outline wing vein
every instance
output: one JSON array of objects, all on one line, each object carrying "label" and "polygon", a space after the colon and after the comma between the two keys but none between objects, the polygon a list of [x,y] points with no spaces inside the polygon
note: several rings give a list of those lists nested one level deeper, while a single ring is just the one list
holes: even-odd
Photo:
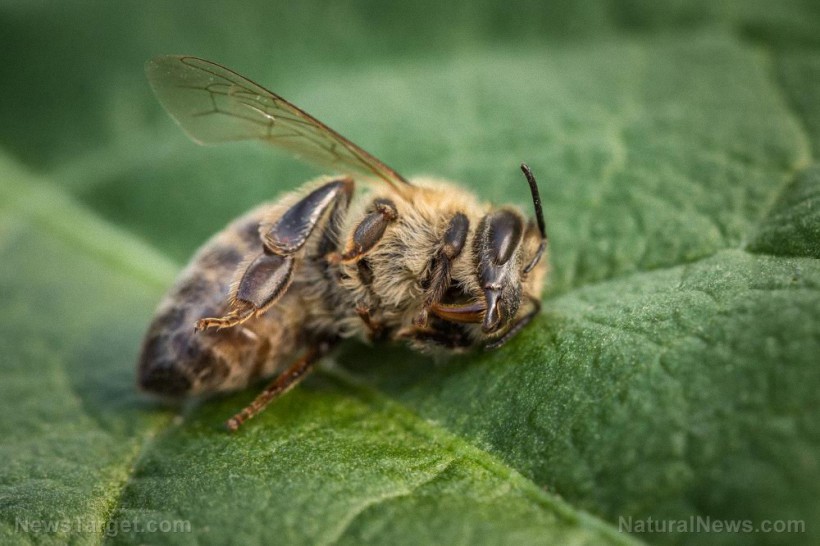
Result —
[{"label": "wing vein", "polygon": [[246,140],[258,140],[288,151],[309,161],[336,169],[344,169],[375,177],[401,191],[410,183],[390,167],[321,122],[278,95],[227,68],[212,62],[189,56],[159,56],[146,63],[146,72],[152,87],[160,102],[181,127],[197,142],[207,144]]}]

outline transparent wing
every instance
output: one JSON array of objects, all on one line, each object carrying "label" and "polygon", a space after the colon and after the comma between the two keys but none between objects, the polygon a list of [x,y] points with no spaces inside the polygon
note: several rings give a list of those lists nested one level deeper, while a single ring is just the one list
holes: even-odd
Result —
[{"label": "transparent wing", "polygon": [[158,56],[146,63],[146,74],[155,93],[162,105],[191,138],[201,144],[213,144],[230,141],[260,140],[321,165],[344,171],[352,170],[377,177],[395,187],[410,184],[394,170],[313,117],[281,97],[228,69],[212,62],[189,56]]}]

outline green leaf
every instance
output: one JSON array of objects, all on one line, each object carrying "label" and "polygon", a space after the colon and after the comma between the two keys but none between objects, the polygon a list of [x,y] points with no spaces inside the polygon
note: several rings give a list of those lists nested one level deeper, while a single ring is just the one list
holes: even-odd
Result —
[{"label": "green leaf", "polygon": [[[523,2],[501,8],[490,2],[351,5],[250,6],[220,5],[205,13],[191,3],[127,2],[115,5],[3,6],[0,46],[16,55],[0,67],[8,87],[0,106],[0,512],[0,541],[12,543],[507,543],[812,544],[820,541],[820,261],[820,78],[820,10],[809,2],[669,3],[637,1],[548,6]],[[171,409],[141,397],[134,388],[134,366],[142,335],[159,298],[199,243],[246,208],[297,186],[318,172],[253,145],[197,148],[159,110],[144,80],[141,63],[154,54],[184,51],[221,61],[292,100],[407,175],[434,174],[461,181],[487,200],[529,205],[517,164],[527,160],[540,180],[548,219],[551,271],[542,315],[504,349],[434,361],[398,346],[374,348],[350,341],[312,377],[233,436],[220,430],[221,422],[254,397],[252,390]],[[805,522],[801,532],[624,532],[649,521]]]},{"label": "green leaf", "polygon": [[820,258],[820,169],[816,165],[798,174],[796,178],[783,192],[767,217],[761,222],[758,231],[748,248],[752,251],[787,256],[800,256]]},{"label": "green leaf", "polygon": [[[233,437],[219,427],[226,415],[250,401],[247,392],[220,403],[208,404],[173,425],[169,414],[140,400],[134,390],[132,372],[139,337],[171,268],[164,259],[79,208],[75,202],[10,165],[1,164],[5,180],[2,215],[4,267],[0,284],[10,297],[3,302],[4,381],[0,389],[5,411],[0,424],[3,460],[12,462],[0,474],[4,521],[0,531],[2,539],[96,542],[101,536],[181,522],[181,534],[152,535],[151,540],[184,541],[195,540],[222,543],[232,540],[264,543],[276,537],[290,543],[382,541],[412,537],[447,543],[482,538],[496,543],[516,538],[529,543],[545,536],[558,541],[596,544],[631,542],[599,520],[562,502],[490,455],[437,427],[338,371],[283,399],[277,410]],[[141,542],[143,535],[136,533],[116,539]]]}]

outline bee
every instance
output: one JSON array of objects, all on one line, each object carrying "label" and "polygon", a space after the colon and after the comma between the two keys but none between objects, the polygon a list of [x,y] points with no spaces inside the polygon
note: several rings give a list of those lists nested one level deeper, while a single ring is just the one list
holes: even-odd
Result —
[{"label": "bee", "polygon": [[538,187],[530,168],[521,164],[534,203],[534,220],[512,206],[496,207],[478,200],[473,194],[449,182],[431,178],[408,179],[293,104],[223,66],[191,56],[159,56],[146,63],[146,74],[156,95],[169,114],[194,141],[203,145],[245,140],[260,140],[345,174],[322,177],[246,213],[208,240],[196,253],[159,305],[145,336],[138,365],[138,381],[141,389],[166,397],[177,398],[242,389],[259,378],[275,377],[253,402],[225,423],[233,431],[299,382],[343,339],[356,337],[373,342],[403,340],[419,351],[459,352],[478,346],[490,349],[500,347],[527,325],[540,310],[540,296],[546,271],[547,237]]}]

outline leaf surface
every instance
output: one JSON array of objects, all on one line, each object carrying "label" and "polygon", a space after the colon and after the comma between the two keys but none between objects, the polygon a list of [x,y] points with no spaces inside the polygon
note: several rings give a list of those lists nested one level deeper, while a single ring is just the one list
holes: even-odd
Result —
[{"label": "leaf surface", "polygon": [[[816,363],[820,348],[820,38],[820,12],[811,2],[667,3],[577,3],[565,10],[522,3],[504,11],[488,2],[372,9],[365,4],[240,10],[230,4],[193,19],[189,4],[127,3],[117,6],[1,7],[0,46],[20,52],[0,69],[10,86],[0,105],[0,316],[0,541],[18,543],[494,543],[814,544],[820,541],[820,370]],[[541,185],[551,242],[551,272],[542,315],[504,349],[435,361],[398,348],[347,343],[319,372],[232,437],[219,430],[223,420],[254,397],[250,391],[175,409],[144,399],[134,389],[134,365],[142,335],[158,300],[197,245],[233,217],[319,173],[288,158],[249,146],[197,148],[160,112],[142,76],[142,62],[158,53],[191,53],[226,64],[289,99],[409,177],[429,173],[459,181],[490,201],[530,207],[517,163],[528,161]],[[803,533],[622,533],[624,521],[688,521],[690,516],[725,521],[805,521]],[[324,39],[308,43],[301,34],[307,24]],[[68,43],[89,52],[67,58]],[[413,34],[397,22],[415,21]]]}]

